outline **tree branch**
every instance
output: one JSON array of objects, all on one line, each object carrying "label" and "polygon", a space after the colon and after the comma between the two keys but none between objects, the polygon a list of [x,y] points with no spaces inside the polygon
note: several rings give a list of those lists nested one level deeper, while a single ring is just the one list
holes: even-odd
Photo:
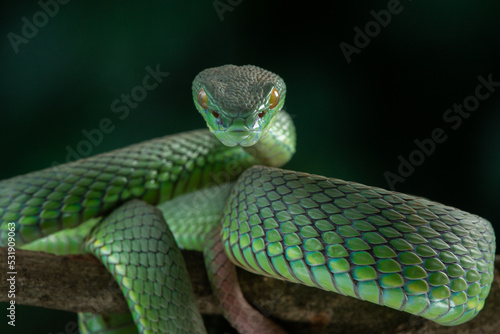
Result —
[{"label": "tree branch", "polygon": [[[484,333],[495,333],[500,326],[500,279],[495,268],[495,278],[491,291],[484,308],[474,320],[458,327],[444,327],[424,319],[370,303],[308,287],[278,280],[254,275],[243,270],[238,270],[242,290],[249,301],[264,314],[271,317],[281,324],[291,333],[329,333],[334,330],[341,332],[394,332],[405,333],[419,330],[428,333],[451,333],[472,332],[480,330]],[[75,312],[112,313],[128,312],[128,308],[119,288],[111,276],[97,259],[90,255],[77,255],[59,256],[38,252],[16,250],[15,300],[17,304],[37,306]],[[211,293],[202,258],[200,253],[183,251],[195,292],[199,309],[203,314],[221,314]],[[9,302],[9,275],[6,267],[7,249],[0,247],[0,258],[3,259],[0,283],[0,302]],[[500,255],[495,260],[496,268],[500,266]]]}]

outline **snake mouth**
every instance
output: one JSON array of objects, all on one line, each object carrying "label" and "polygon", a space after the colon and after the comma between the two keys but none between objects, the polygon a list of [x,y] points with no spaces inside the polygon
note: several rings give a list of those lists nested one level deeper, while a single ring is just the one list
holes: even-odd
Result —
[{"label": "snake mouth", "polygon": [[258,130],[251,130],[236,129],[232,130],[223,130],[213,131],[214,134],[224,145],[232,147],[237,146],[249,147],[257,143],[260,139],[262,135],[262,131]]}]

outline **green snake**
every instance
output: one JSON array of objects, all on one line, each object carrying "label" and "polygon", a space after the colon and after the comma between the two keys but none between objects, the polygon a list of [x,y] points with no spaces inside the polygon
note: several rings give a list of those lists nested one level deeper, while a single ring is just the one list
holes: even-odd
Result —
[{"label": "green snake", "polygon": [[0,246],[7,247],[10,237],[25,248],[62,254],[88,252],[100,259],[119,284],[129,306],[130,314],[114,315],[78,314],[82,333],[206,333],[179,248],[202,251],[211,285],[226,318],[240,333],[285,333],[282,329],[253,309],[244,299],[238,285],[233,264],[258,274],[319,288],[418,315],[444,325],[459,325],[471,319],[483,308],[493,280],[495,237],[491,223],[478,216],[419,197],[326,177],[280,169],[295,153],[295,127],[290,117],[283,109],[287,89],[282,77],[258,67],[226,65],[201,71],[194,80],[191,88],[194,104],[209,128],[159,138],[81,160],[0,181]]}]

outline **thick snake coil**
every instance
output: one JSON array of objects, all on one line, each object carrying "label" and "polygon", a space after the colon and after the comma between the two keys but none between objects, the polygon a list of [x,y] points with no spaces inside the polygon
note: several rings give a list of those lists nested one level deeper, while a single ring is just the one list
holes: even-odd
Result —
[{"label": "thick snake coil", "polygon": [[245,172],[232,192],[226,208],[223,229],[224,245],[233,262],[252,272],[324,289],[422,316],[444,325],[456,325],[468,321],[482,309],[493,279],[495,244],[494,231],[488,221],[460,210],[418,197],[331,178],[265,167],[253,167]]},{"label": "thick snake coil", "polygon": [[[483,308],[493,280],[495,237],[491,224],[478,216],[422,198],[336,179],[256,165],[261,164],[279,167],[289,160],[295,149],[295,131],[290,117],[282,110],[286,90],[283,80],[276,75],[254,66],[225,66],[201,72],[193,83],[193,99],[198,110],[204,117],[210,130],[199,130],[153,140],[60,166],[0,181],[0,246],[6,247],[10,236],[20,245],[50,236],[45,242],[56,247],[66,239],[76,240],[77,249],[90,251],[101,260],[119,283],[128,302],[134,322],[140,332],[204,333],[177,245],[183,248],[204,251],[210,279],[217,279],[220,257],[228,257],[235,264],[255,273],[311,286],[379,304],[427,318],[444,325],[457,325],[472,319]],[[81,329],[85,332],[97,332],[105,326],[103,317],[81,313]],[[96,217],[95,228],[67,230],[51,239],[53,233],[75,227]],[[115,318],[117,328],[132,320],[127,317]],[[221,227],[222,243],[211,237]],[[159,205],[170,229],[166,227],[160,211],[150,205]],[[225,285],[212,281],[215,291]],[[221,305],[232,306],[226,299]],[[204,197],[205,205],[198,205]]]}]

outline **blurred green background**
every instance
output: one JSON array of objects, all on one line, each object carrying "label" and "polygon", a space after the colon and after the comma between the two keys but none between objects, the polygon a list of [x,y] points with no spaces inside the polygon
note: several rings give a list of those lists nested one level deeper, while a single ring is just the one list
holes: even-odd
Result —
[{"label": "blurred green background", "polygon": [[[55,162],[64,162],[70,148],[75,149],[85,137],[82,131],[96,129],[103,117],[111,120],[115,130],[103,136],[102,142],[91,147],[92,155],[159,136],[204,127],[203,121],[193,108],[190,89],[192,79],[202,69],[229,63],[258,65],[281,75],[286,81],[288,90],[286,108],[294,118],[298,134],[297,154],[285,168],[329,176],[387,188],[386,171],[397,173],[400,155],[407,158],[417,148],[413,140],[429,138],[434,128],[442,128],[448,136],[404,182],[395,184],[395,190],[424,196],[483,216],[499,228],[500,213],[496,208],[500,183],[500,86],[454,131],[443,119],[445,111],[475,93],[479,75],[500,83],[500,30],[498,23],[500,4],[496,1],[402,1],[386,26],[371,32],[370,42],[347,60],[338,44],[344,42],[355,46],[355,26],[362,30],[374,18],[370,11],[387,10],[387,0],[361,4],[346,1],[330,2],[325,7],[316,2],[223,1],[149,1],[145,4],[121,2],[71,1],[59,7],[56,14],[44,21],[41,5],[33,0],[1,3],[0,84],[0,179],[51,166]],[[18,307],[15,331],[6,325],[5,315],[0,323],[0,333],[62,333],[67,322],[76,319],[72,314],[36,308]],[[111,110],[111,103],[142,83],[148,66],[170,74],[122,120]],[[40,25],[36,34],[23,26],[34,20]],[[214,333],[223,332],[219,326],[210,325]]]}]

